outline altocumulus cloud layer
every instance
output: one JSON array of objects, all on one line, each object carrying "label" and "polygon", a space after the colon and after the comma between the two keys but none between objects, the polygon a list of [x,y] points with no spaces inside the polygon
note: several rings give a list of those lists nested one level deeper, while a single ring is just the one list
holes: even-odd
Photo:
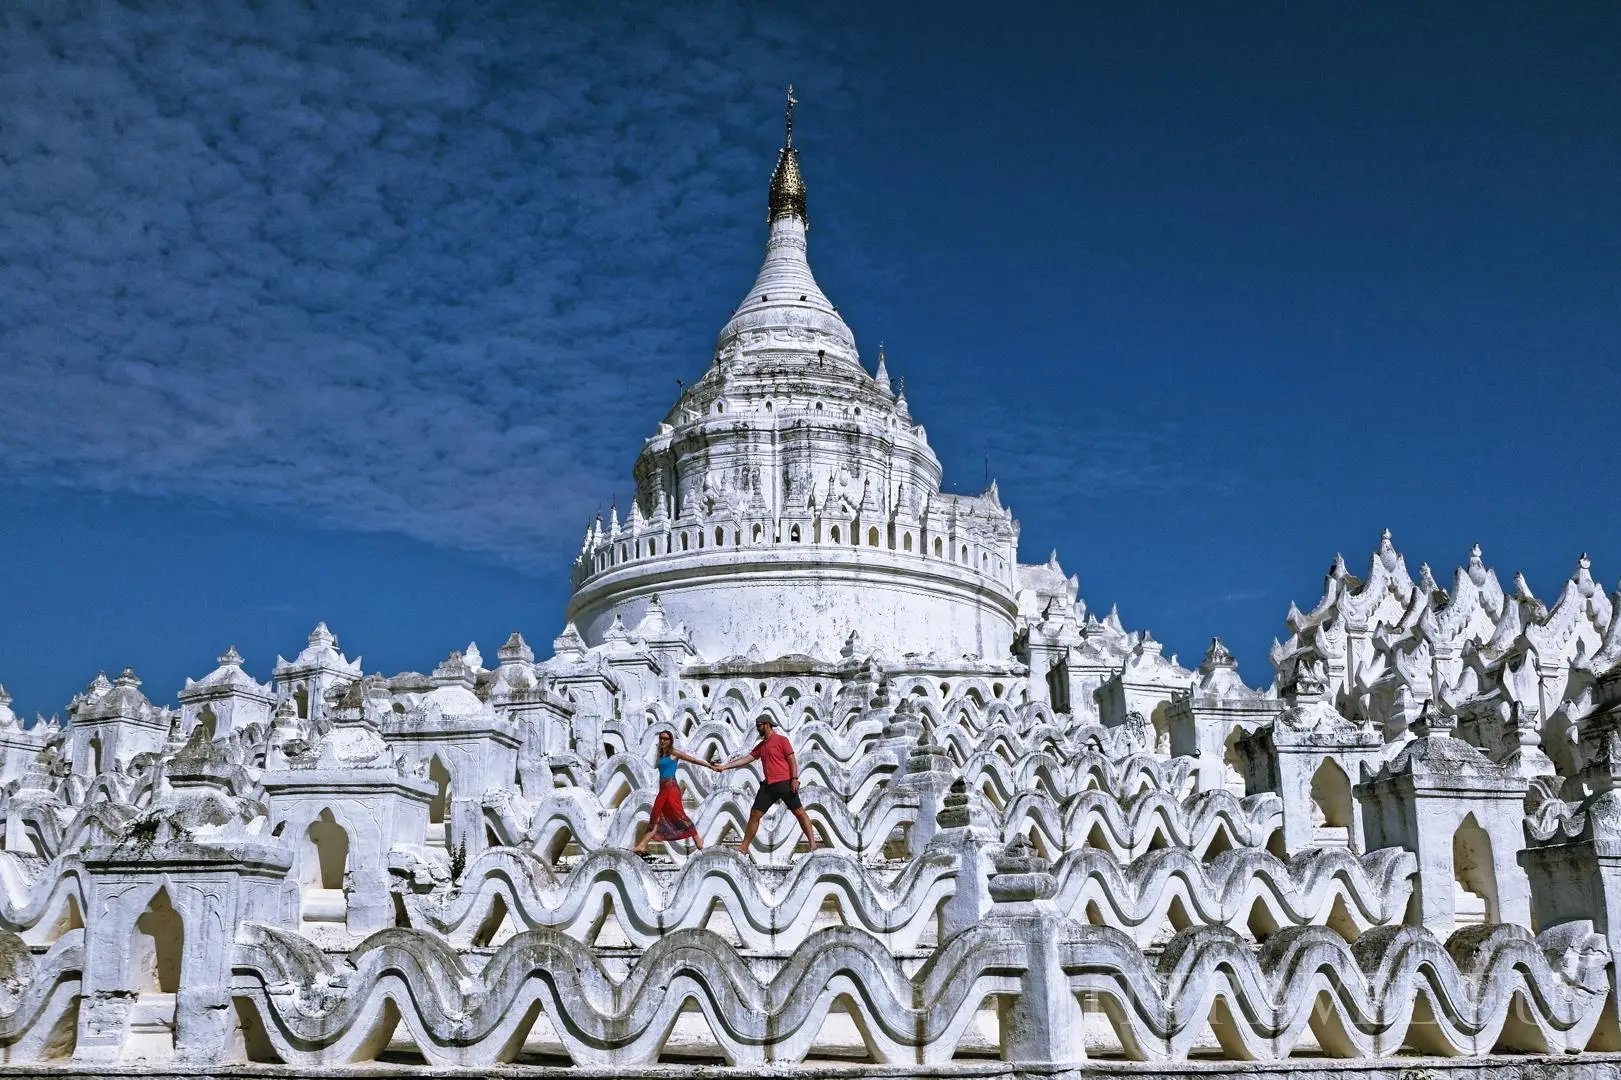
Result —
[{"label": "altocumulus cloud layer", "polygon": [[712,282],[734,278],[737,247],[755,243],[765,154],[760,132],[786,73],[809,73],[820,111],[848,108],[842,73],[855,55],[848,42],[756,7],[693,6],[377,4],[62,5],[41,3],[0,14],[0,409],[0,478],[16,483],[142,493],[300,511],[335,526],[392,531],[525,564],[537,549],[572,541],[603,494],[621,488],[634,447],[721,319]]}]

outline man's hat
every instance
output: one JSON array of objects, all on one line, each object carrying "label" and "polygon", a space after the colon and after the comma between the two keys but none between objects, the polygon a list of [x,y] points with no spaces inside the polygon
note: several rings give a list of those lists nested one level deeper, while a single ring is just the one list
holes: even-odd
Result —
[{"label": "man's hat", "polygon": [[756,725],[763,723],[774,728],[776,726],[773,718],[768,715],[762,715],[756,718]]}]

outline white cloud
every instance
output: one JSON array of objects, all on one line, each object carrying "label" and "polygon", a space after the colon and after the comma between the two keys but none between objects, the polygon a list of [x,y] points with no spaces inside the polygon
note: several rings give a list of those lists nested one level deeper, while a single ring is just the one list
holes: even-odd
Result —
[{"label": "white cloud", "polygon": [[0,18],[0,368],[0,477],[29,484],[165,495],[296,510],[335,527],[391,531],[528,565],[575,538],[595,505],[629,486],[629,461],[683,378],[699,371],[732,297],[714,295],[715,280],[745,283],[770,166],[779,83],[795,78],[831,128],[853,99],[842,84],[861,56],[838,32],[750,6],[591,7],[370,5],[348,8],[274,3],[138,12],[119,5],[14,7]]}]

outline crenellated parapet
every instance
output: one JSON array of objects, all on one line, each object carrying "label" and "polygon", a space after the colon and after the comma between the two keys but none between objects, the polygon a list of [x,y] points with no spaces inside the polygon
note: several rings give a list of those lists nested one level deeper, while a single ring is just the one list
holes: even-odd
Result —
[{"label": "crenellated parapet", "polygon": [[1505,590],[1476,547],[1452,576],[1452,589],[1442,589],[1427,564],[1413,580],[1386,533],[1372,560],[1367,580],[1352,577],[1338,557],[1328,576],[1323,597],[1309,614],[1291,608],[1289,640],[1273,645],[1277,690],[1286,694],[1304,671],[1324,679],[1333,703],[1347,717],[1370,722],[1381,731],[1389,754],[1411,737],[1411,728],[1426,711],[1443,713],[1458,736],[1524,777],[1547,780],[1576,771],[1579,719],[1590,706],[1593,661],[1611,636],[1616,599],[1597,586],[1585,554],[1551,606],[1538,599],[1520,573]]}]

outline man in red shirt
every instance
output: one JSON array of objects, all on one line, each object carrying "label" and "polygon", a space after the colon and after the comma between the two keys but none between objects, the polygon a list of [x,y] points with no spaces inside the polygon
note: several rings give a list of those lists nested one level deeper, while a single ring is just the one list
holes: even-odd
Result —
[{"label": "man in red shirt", "polygon": [[716,766],[717,771],[744,767],[757,760],[762,764],[763,782],[754,800],[739,851],[747,854],[756,834],[763,815],[780,800],[798,821],[806,839],[808,851],[815,851],[818,845],[808,816],[804,810],[798,793],[799,785],[797,764],[793,747],[786,737],[776,732],[773,721],[768,717],[760,717],[756,725],[761,740],[753,750],[742,756]]}]

